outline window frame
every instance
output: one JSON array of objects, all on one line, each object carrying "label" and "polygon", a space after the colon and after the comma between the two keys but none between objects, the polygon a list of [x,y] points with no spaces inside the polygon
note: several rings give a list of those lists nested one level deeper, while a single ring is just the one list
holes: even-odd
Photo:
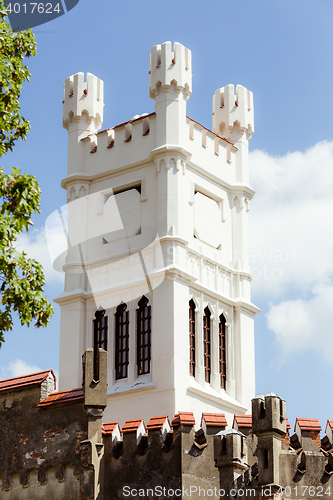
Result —
[{"label": "window frame", "polygon": [[204,309],[203,324],[203,333],[204,355],[205,382],[210,383],[211,379],[211,312],[208,306]]},{"label": "window frame", "polygon": [[115,316],[115,379],[118,380],[126,379],[128,376],[129,354],[129,312],[126,303],[122,303],[117,306]]},{"label": "window frame", "polygon": [[227,356],[226,333],[226,319],[222,312],[219,318],[219,362],[220,384],[222,389],[226,390],[227,368]]},{"label": "window frame", "polygon": [[195,333],[196,317],[195,319],[196,313],[196,307],[195,303],[192,298],[189,302],[189,370],[190,376],[195,377],[195,364],[196,360],[195,343]]},{"label": "window frame", "polygon": [[99,347],[107,351],[108,337],[108,317],[106,313],[106,310],[100,307],[95,314],[95,318],[93,321],[93,343],[94,359],[93,363],[94,369],[94,380],[99,381]]},{"label": "window frame", "polygon": [[149,303],[149,299],[145,296],[143,296],[138,303],[138,308],[136,312],[136,330],[137,352],[137,374],[138,376],[150,374],[151,368],[151,306]]}]

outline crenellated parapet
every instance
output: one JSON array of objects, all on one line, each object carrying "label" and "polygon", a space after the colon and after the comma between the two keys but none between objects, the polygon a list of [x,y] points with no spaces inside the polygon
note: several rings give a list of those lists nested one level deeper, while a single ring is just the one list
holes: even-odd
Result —
[{"label": "crenellated parapet", "polygon": [[232,134],[234,127],[238,128],[240,133],[246,132],[247,139],[251,138],[254,132],[253,93],[241,85],[236,85],[236,93],[234,89],[234,85],[231,84],[216,90],[215,94],[213,97],[213,132],[228,138]]},{"label": "crenellated parapet", "polygon": [[265,396],[259,395],[252,400],[252,432],[258,436],[261,435],[275,434],[281,436],[285,435],[287,430],[286,427],[286,403],[274,393],[269,393]]},{"label": "crenellated parapet", "polygon": [[87,131],[95,132],[100,129],[103,122],[103,109],[104,105],[103,98],[104,95],[103,90],[104,85],[103,81],[90,73],[87,73],[87,80],[85,81],[84,73],[80,72],[66,79],[64,85],[63,114],[63,127],[70,131],[73,128],[85,117],[87,121]]},{"label": "crenellated parapet", "polygon": [[159,45],[152,46],[149,63],[149,96],[154,100],[161,90],[166,93],[173,85],[178,91],[182,90],[187,101],[192,93],[192,74],[191,51],[178,42],[174,43],[174,50],[172,50],[172,45],[169,41]]},{"label": "crenellated parapet", "polygon": [[[0,416],[1,431],[0,500],[56,500],[64,498],[68,500],[121,499],[133,490],[155,491],[151,496],[180,497],[183,490],[194,498],[213,496],[223,498],[253,498],[257,500],[276,498],[309,500],[315,497],[331,498],[333,490],[333,464],[332,421],[328,419],[325,437],[319,439],[320,425],[317,419],[296,419],[295,436],[289,437],[284,401],[274,394],[261,395],[253,400],[253,415],[235,415],[234,425],[238,430],[228,428],[224,413],[203,413],[201,420],[196,421],[192,412],[179,411],[171,421],[166,415],[152,417],[147,424],[143,419],[128,420],[122,426],[117,422],[102,423],[97,414],[91,411],[103,406],[103,395],[99,388],[96,392],[97,402],[89,391],[94,391],[98,382],[92,371],[92,351],[87,350],[84,360],[84,392],[51,393],[44,401],[39,402],[40,391],[31,388],[12,389],[0,390],[1,405]],[[91,430],[92,419],[101,431],[100,440]],[[105,369],[104,354],[101,350],[101,370]],[[177,491],[174,495],[164,493],[170,490]],[[20,411],[24,412],[24,420],[20,419]],[[239,429],[245,429],[248,435],[243,434]]]}]

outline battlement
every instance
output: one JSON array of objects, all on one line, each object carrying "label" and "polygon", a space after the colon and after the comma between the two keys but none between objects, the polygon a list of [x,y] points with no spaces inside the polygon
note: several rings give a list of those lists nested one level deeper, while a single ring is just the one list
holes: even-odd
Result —
[{"label": "battlement", "polygon": [[[326,428],[327,435],[319,441],[320,423],[315,419],[296,419],[296,434],[289,439],[289,425],[285,417],[285,402],[273,393],[253,399],[253,415],[236,415],[233,424],[239,428],[250,428],[247,436],[238,430],[228,428],[224,413],[203,413],[201,420],[196,421],[192,412],[178,411],[171,423],[166,415],[152,417],[146,425],[143,419],[129,420],[120,427],[118,422],[102,423],[102,409],[105,403],[106,379],[100,372],[99,382],[93,369],[93,350],[88,349],[83,358],[83,386],[78,397],[70,390],[66,399],[62,393],[53,393],[40,404],[39,391],[28,376],[24,386],[14,387],[21,383],[21,378],[14,379],[14,386],[0,392],[0,422],[2,446],[0,456],[0,497],[8,500],[45,499],[91,500],[98,497],[103,500],[124,498],[124,488],[152,491],[156,488],[177,489],[191,489],[191,495],[196,498],[195,493],[217,489],[234,498],[273,498],[282,487],[287,493],[280,498],[289,498],[287,488],[299,488],[304,500],[314,497],[313,491],[333,491],[333,464],[332,421],[328,420]],[[106,351],[99,350],[99,367],[101,372],[106,371]],[[195,425],[202,427],[195,431]]]},{"label": "battlement", "polygon": [[281,435],[285,435],[287,431],[286,426],[286,404],[283,400],[273,393],[268,393],[266,396],[260,395],[252,400],[253,431],[257,435],[265,433],[275,433]]},{"label": "battlement", "polygon": [[87,73],[87,81],[84,80],[84,73],[80,72],[66,79],[64,85],[63,112],[63,127],[70,131],[70,126],[81,119],[82,115],[86,115],[88,122],[87,130],[91,132],[95,132],[101,128],[103,120],[103,109],[104,105],[103,98],[103,81],[90,73]]},{"label": "battlement", "polygon": [[172,51],[172,46],[171,42],[166,42],[161,45],[154,46],[151,51],[149,65],[149,96],[154,100],[158,94],[160,86],[165,91],[174,83],[178,91],[184,89],[185,99],[188,100],[192,92],[192,79],[191,56],[191,51],[179,43],[174,43],[174,51]]},{"label": "battlement", "polygon": [[233,429],[228,429],[230,430],[220,432],[214,436],[214,458],[217,467],[222,468],[230,467],[236,469],[240,472],[247,468],[246,462],[247,454],[247,449],[246,436],[239,432]]},{"label": "battlement", "polygon": [[253,92],[251,92],[241,85],[237,85],[235,94],[234,89],[234,85],[231,84],[216,90],[215,94],[213,97],[213,132],[224,137],[227,137],[231,135],[234,126],[238,127],[240,132],[246,132],[247,139],[250,139],[254,132]]}]

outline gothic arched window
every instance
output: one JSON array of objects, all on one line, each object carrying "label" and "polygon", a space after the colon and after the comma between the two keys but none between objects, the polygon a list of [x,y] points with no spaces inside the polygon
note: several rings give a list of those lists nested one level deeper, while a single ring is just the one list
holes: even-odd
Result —
[{"label": "gothic arched window", "polygon": [[118,306],[116,310],[115,321],[115,362],[116,380],[120,379],[127,378],[128,373],[129,355],[129,312],[127,309],[127,304],[122,303]]},{"label": "gothic arched window", "polygon": [[93,330],[94,358],[94,380],[99,380],[99,358],[98,349],[101,348],[107,351],[108,333],[108,318],[106,312],[103,308],[99,308],[95,314],[95,318],[93,321]]},{"label": "gothic arched window", "polygon": [[149,303],[147,297],[143,296],[138,303],[139,307],[137,310],[137,359],[138,375],[141,375],[150,373],[151,351],[151,306],[147,304]]},{"label": "gothic arched window", "polygon": [[194,377],[195,375],[195,304],[192,298],[189,303],[189,347],[190,345],[189,369],[190,375]]},{"label": "gothic arched window", "polygon": [[226,389],[226,325],[226,319],[222,313],[219,319],[219,370],[220,374],[221,388]]},{"label": "gothic arched window", "polygon": [[204,357],[205,379],[206,382],[210,383],[211,369],[211,323],[210,319],[212,314],[207,306],[204,311],[203,322],[203,326],[204,348]]}]

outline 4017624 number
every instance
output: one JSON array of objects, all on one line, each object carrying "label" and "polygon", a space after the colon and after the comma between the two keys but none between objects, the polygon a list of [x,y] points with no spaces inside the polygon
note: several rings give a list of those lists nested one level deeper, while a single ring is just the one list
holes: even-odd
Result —
[{"label": "4017624 number", "polygon": [[17,3],[11,3],[7,4],[7,13],[10,14],[14,13],[15,14],[51,14],[56,13],[61,14],[62,10],[59,3],[55,4],[49,3],[26,3],[22,4],[15,2]]},{"label": "4017624 number", "polygon": [[307,486],[296,486],[290,487],[292,486],[281,487],[277,493],[286,497],[296,498],[309,497],[323,497],[326,499],[332,495],[332,491],[330,486],[326,487],[321,485],[315,486]]}]

